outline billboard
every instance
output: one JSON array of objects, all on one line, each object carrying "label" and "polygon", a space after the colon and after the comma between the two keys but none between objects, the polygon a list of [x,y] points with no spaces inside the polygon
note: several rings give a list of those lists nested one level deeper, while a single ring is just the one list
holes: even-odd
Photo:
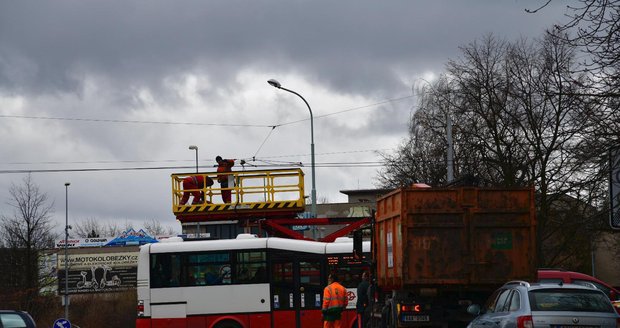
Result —
[{"label": "billboard", "polygon": [[[67,239],[67,248],[93,247],[100,247],[104,246],[115,237],[104,237],[102,238],[71,238]],[[65,248],[65,239],[56,239],[55,242],[55,248]]]},{"label": "billboard", "polygon": [[610,149],[610,217],[610,226],[614,229],[620,229],[620,146]]},{"label": "billboard", "polygon": [[[67,248],[97,247],[112,246],[132,246],[141,245],[158,242],[161,239],[169,236],[163,236],[153,237],[149,235],[143,230],[136,231],[131,228],[122,232],[119,236],[113,237],[76,238],[67,239]],[[55,248],[65,248],[65,239],[59,239],[55,241]]]},{"label": "billboard", "polygon": [[118,252],[116,253],[76,254],[69,254],[67,258],[68,266],[68,280],[65,280],[65,258],[64,254],[58,254],[58,288],[59,294],[64,294],[66,281],[68,281],[68,290],[70,294],[119,291],[136,288],[137,274],[138,252]]}]

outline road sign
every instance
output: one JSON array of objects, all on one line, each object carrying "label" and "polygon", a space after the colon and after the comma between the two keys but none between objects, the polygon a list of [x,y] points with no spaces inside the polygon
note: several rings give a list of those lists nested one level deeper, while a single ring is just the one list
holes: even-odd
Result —
[{"label": "road sign", "polygon": [[[294,225],[293,227],[292,225],[292,230],[297,231],[305,231],[310,229],[308,225]],[[306,219],[313,218],[312,213],[310,212],[304,212],[298,215],[298,219]]]},{"label": "road sign", "polygon": [[58,319],[54,322],[53,328],[71,328],[71,324],[69,321],[69,320],[62,318]]}]

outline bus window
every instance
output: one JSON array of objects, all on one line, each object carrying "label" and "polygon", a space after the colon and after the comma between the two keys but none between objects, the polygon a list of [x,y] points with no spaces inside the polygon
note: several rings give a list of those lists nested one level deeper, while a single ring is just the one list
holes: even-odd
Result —
[{"label": "bus window", "polygon": [[320,262],[300,262],[300,282],[305,284],[316,285],[321,285],[321,271]]},{"label": "bus window", "polygon": [[172,287],[176,287],[180,286],[181,262],[181,256],[176,254],[170,254],[165,253],[161,254],[152,254],[151,257],[150,279],[152,288]]},{"label": "bus window", "polygon": [[188,274],[189,279],[185,280],[183,286],[210,285],[231,284],[230,263],[230,256],[229,252],[220,252],[218,253],[202,253],[188,254],[186,259],[185,270]]},{"label": "bus window", "polygon": [[293,262],[287,262],[277,263],[273,263],[272,286],[272,302],[274,309],[285,310],[294,308],[293,289]]},{"label": "bus window", "polygon": [[369,270],[368,260],[369,262],[369,254],[364,253],[362,259],[356,258],[348,254],[344,255],[333,254],[333,255],[327,257],[328,269],[331,272],[337,272],[340,278],[340,282],[345,288],[352,289],[357,288],[357,286],[361,281],[362,272]]},{"label": "bus window", "polygon": [[292,284],[293,280],[293,269],[292,264],[291,262],[287,262],[285,263],[276,263],[274,266],[274,274],[273,278],[275,282],[283,283],[288,283]]},{"label": "bus window", "polygon": [[368,267],[356,265],[357,266],[345,266],[343,265],[339,267],[331,266],[330,271],[338,272],[341,281],[339,282],[346,288],[357,288],[357,286],[361,281],[361,276],[364,271],[368,271]]},{"label": "bus window", "polygon": [[265,266],[260,266],[258,267],[257,267],[251,280],[252,283],[264,283],[268,282],[268,280],[267,271]]},{"label": "bus window", "polygon": [[237,252],[237,261],[234,279],[233,278],[233,283],[237,284],[250,283],[265,283],[269,281],[266,272],[266,253],[263,251],[248,251],[246,252]]},{"label": "bus window", "polygon": [[186,283],[187,286],[192,286],[205,285],[204,277],[199,267],[195,266],[188,266],[187,272]]},{"label": "bus window", "polygon": [[299,261],[300,274],[299,278],[300,286],[303,290],[300,295],[300,307],[304,309],[321,309],[321,296],[323,292],[323,286],[321,282],[321,265],[322,259],[317,260],[303,261]]}]

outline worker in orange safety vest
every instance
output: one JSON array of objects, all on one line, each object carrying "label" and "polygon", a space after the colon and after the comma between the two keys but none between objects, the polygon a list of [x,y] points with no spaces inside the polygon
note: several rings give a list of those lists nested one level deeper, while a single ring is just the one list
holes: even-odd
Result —
[{"label": "worker in orange safety vest", "polygon": [[336,273],[331,273],[328,277],[328,286],[324,288],[323,297],[322,311],[324,323],[323,328],[342,328],[341,315],[346,308],[348,304],[347,290],[339,283],[339,279]]}]

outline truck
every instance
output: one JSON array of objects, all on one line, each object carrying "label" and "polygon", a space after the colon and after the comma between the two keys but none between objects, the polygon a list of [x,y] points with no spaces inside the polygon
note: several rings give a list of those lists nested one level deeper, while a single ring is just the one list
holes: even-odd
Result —
[{"label": "truck", "polygon": [[369,326],[374,327],[464,327],[473,318],[465,311],[470,303],[483,304],[492,292],[507,281],[517,280],[536,281],[536,227],[534,193],[534,188],[509,188],[463,187],[431,188],[427,186],[414,185],[409,187],[400,188],[379,198],[372,228],[372,251],[373,271]]}]

